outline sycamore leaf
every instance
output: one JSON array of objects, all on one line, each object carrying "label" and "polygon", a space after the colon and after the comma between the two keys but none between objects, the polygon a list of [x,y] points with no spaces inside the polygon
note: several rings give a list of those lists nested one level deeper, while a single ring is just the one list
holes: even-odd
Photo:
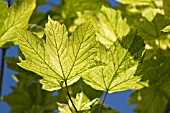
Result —
[{"label": "sycamore leaf", "polygon": [[8,68],[13,70],[17,72],[18,73],[14,75],[13,78],[18,82],[19,81],[21,83],[25,83],[34,81],[36,78],[39,78],[35,73],[25,70],[17,65],[18,62],[19,64],[19,59],[18,59],[14,57],[6,57],[5,59],[7,63]]},{"label": "sycamore leaf", "polygon": [[143,55],[144,47],[145,45],[143,39],[135,34],[131,34],[121,39],[123,40],[117,40],[109,50],[108,50],[103,46],[101,45],[99,49],[98,55],[98,59],[102,62],[105,62],[107,66],[94,71],[92,71],[84,75],[83,78],[86,83],[95,89],[105,91],[103,90],[107,90],[110,93],[123,90],[132,89],[136,88],[137,82],[141,81],[140,80],[140,76],[134,76],[135,73],[138,65]]},{"label": "sycamore leaf", "polygon": [[35,33],[38,37],[43,38],[44,34],[44,28],[38,25],[34,24],[30,24],[29,29],[30,31]]},{"label": "sycamore leaf", "polygon": [[163,7],[165,14],[165,15],[170,16],[170,4],[169,0],[163,0]]},{"label": "sycamore leaf", "polygon": [[159,38],[164,35],[165,35],[161,30],[168,25],[168,21],[162,13],[162,11],[157,9],[151,9],[151,8],[146,10],[142,13],[143,19],[141,22],[137,23],[137,28],[140,35],[146,40],[154,40]]},{"label": "sycamore leaf", "polygon": [[30,83],[26,85],[22,85],[20,84],[15,87],[11,88],[13,89],[13,92],[10,94],[3,97],[3,100],[7,102],[10,105],[11,109],[11,113],[23,113],[21,112],[28,113],[34,113],[32,112],[41,113],[56,113],[53,111],[57,108],[56,101],[56,96],[53,96],[53,92],[48,92],[44,90],[41,89],[41,85],[38,83]]},{"label": "sycamore leaf", "polygon": [[127,23],[126,20],[127,19],[122,19],[121,14],[121,12],[119,11],[114,10],[114,9],[103,6],[102,6],[101,10],[98,13],[96,18],[94,18],[94,23],[95,21],[94,26],[96,31],[97,39],[108,48],[112,45],[114,41],[115,41],[119,38],[123,38],[122,37],[127,35],[129,33],[130,29],[130,28]]},{"label": "sycamore leaf", "polygon": [[3,25],[3,23],[5,20],[8,14],[8,9],[7,11],[8,5],[8,3],[3,1],[0,1],[0,9],[1,7],[0,16],[1,14],[0,19],[0,25]]},{"label": "sycamore leaf", "polygon": [[152,4],[152,1],[150,0],[116,0],[119,2],[123,4],[128,4],[133,5],[131,4],[136,5],[147,5]]},{"label": "sycamore leaf", "polygon": [[170,32],[170,25],[167,26],[163,29],[160,31],[166,32]]},{"label": "sycamore leaf", "polygon": [[[82,91],[80,94],[79,92],[76,96],[76,98],[72,98],[72,100],[74,104],[78,111],[82,111],[87,110],[92,108],[90,106],[97,100],[95,99],[91,101],[90,100]],[[69,103],[70,107],[73,107],[71,102],[69,99]]]},{"label": "sycamore leaf", "polygon": [[74,20],[74,25],[69,28],[70,31],[74,31],[74,28],[78,25],[79,25],[84,22],[88,21],[92,21],[95,23],[93,23],[96,33],[97,37],[97,41],[98,40],[108,48],[112,45],[114,41],[115,41],[119,38],[121,38],[129,33],[130,29],[126,21],[126,19],[123,19],[121,15],[121,12],[119,11],[114,10],[114,9],[103,6],[102,7],[98,13],[97,14],[93,14],[95,13],[91,11],[84,11],[83,13],[79,12],[77,14],[78,18]]},{"label": "sycamore leaf", "polygon": [[43,85],[43,88],[50,91],[54,90],[59,89],[65,85],[64,82],[67,81],[68,85],[70,85],[77,81],[80,77],[80,74],[89,70],[90,69],[95,67],[95,63],[93,59],[94,59],[96,52],[96,45],[97,43],[95,37],[95,33],[93,29],[93,27],[90,22],[84,23],[79,26],[72,35],[68,38],[68,34],[65,26],[60,24],[56,21],[54,21],[49,18],[49,20],[45,28],[46,40],[46,44],[44,40],[39,38],[34,34],[28,31],[21,31],[19,34],[19,40],[18,38],[20,48],[25,56],[26,60],[22,61],[18,64],[22,67],[26,69],[34,72],[38,74],[44,78],[40,81]]},{"label": "sycamore leaf", "polygon": [[[97,101],[93,103],[92,108],[90,110],[89,109],[87,113],[97,113],[99,109],[102,102],[99,98]],[[120,113],[120,112],[112,108],[111,108],[108,106],[104,104],[103,103],[102,109],[100,113]]]},{"label": "sycamore leaf", "polygon": [[[150,50],[146,52],[145,57],[143,60],[143,62],[138,66],[137,75],[142,75],[142,81],[144,81],[148,80],[149,82],[149,87],[146,87],[140,90],[135,91],[131,96],[130,100],[130,104],[137,104],[137,106],[135,110],[138,113],[163,113],[167,104],[168,100],[168,99],[170,96],[170,88],[169,90],[170,82],[170,73],[169,71],[170,57],[169,51],[164,51],[160,49],[158,51]],[[161,51],[161,56],[160,54]]]},{"label": "sycamore leaf", "polygon": [[61,113],[72,113],[72,112],[67,104],[65,104],[57,103],[58,107],[58,109],[60,112]]},{"label": "sycamore leaf", "polygon": [[[132,95],[130,99],[131,104],[138,104],[136,108],[135,107],[135,112],[138,113],[163,113],[167,104],[168,100],[168,96],[169,97],[166,90],[170,90],[167,88],[166,84],[167,85],[170,85],[169,82],[170,79],[166,80],[168,81],[163,81],[165,82],[164,85],[156,86],[157,85],[153,86],[149,87],[150,88],[145,88],[137,92],[139,94]],[[164,88],[165,86],[166,86],[166,88]],[[159,104],[160,103],[162,104]]]},{"label": "sycamore leaf", "polygon": [[170,57],[169,57],[170,55],[168,51],[165,51],[161,50],[161,54],[162,54],[160,57],[160,50],[155,51],[153,50],[148,50],[145,54],[145,58],[143,62],[138,66],[138,69],[136,73],[138,75],[142,75],[142,81],[147,81],[148,79],[149,83],[149,86],[154,84],[158,85],[162,84],[165,79],[170,75],[169,68],[170,61]]},{"label": "sycamore leaf", "polygon": [[[103,4],[107,4],[107,0],[64,0],[65,4],[64,6],[65,6],[63,9],[64,14],[65,14],[63,18],[71,18],[76,17],[76,13],[77,11],[82,12],[86,10],[90,10],[95,12],[99,10]],[[70,10],[71,9],[73,10]]]},{"label": "sycamore leaf", "polygon": [[3,9],[1,13],[5,13],[6,12],[8,14],[4,19],[0,21],[0,47],[5,46],[3,45],[9,42],[13,42],[14,44],[18,43],[16,42],[17,38],[17,30],[25,29],[27,28],[29,19],[35,7],[35,0],[15,0],[14,5],[12,5],[9,9],[5,4],[6,8],[3,8]]}]

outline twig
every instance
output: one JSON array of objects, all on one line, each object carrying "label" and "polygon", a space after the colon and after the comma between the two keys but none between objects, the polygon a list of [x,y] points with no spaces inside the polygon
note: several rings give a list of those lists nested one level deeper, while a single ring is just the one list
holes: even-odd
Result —
[{"label": "twig", "polygon": [[106,92],[103,99],[101,104],[100,105],[100,109],[99,107],[98,113],[100,113],[102,109],[103,105],[108,93],[108,91],[106,91]]},{"label": "twig", "polygon": [[73,102],[69,93],[67,82],[65,79],[64,83],[65,82],[67,94],[69,98],[69,99],[71,102],[76,112],[77,113],[78,113],[78,111],[76,107]]},{"label": "twig", "polygon": [[4,59],[6,51],[6,48],[2,48],[2,55],[1,62],[1,66],[0,79],[0,98],[2,95],[2,85],[3,79],[4,69],[4,65],[5,59]]}]

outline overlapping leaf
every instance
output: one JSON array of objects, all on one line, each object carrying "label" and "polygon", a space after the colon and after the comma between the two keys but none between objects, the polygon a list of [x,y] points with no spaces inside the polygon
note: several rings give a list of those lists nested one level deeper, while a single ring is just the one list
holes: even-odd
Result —
[{"label": "overlapping leaf", "polygon": [[144,18],[143,17],[143,21],[142,21],[137,24],[137,28],[139,32],[140,35],[146,40],[153,40],[161,38],[161,37],[164,38],[166,37],[165,32],[164,34],[161,30],[168,25],[168,21],[162,13],[162,11],[158,9],[154,9],[148,8],[150,9],[145,10],[142,14]]},{"label": "overlapping leaf", "polygon": [[[169,81],[170,79],[166,79],[168,80],[165,80],[163,84],[159,86],[152,86],[148,88],[145,88],[137,92],[134,92],[139,94],[135,94],[131,95],[130,103],[133,104],[138,104],[136,108],[135,107],[135,112],[138,113],[163,113],[166,107],[168,100],[169,97],[167,93],[167,87],[166,85],[170,86]],[[160,103],[162,104],[159,104]]]},{"label": "overlapping leaf", "polygon": [[[76,98],[72,98],[72,100],[74,104],[78,111],[82,111],[87,110],[92,108],[90,106],[97,100],[95,99],[91,101],[90,102],[90,98],[89,100],[88,98],[82,91],[80,94],[79,92],[76,96]],[[70,106],[73,107],[70,101],[69,102]]]},{"label": "overlapping leaf", "polygon": [[[79,112],[81,112],[91,109],[91,105],[98,99],[95,99],[91,101],[90,102],[90,98],[89,100],[88,98],[82,91],[80,94],[79,92],[76,96],[76,98],[73,98],[72,96],[72,100],[75,106]],[[59,109],[61,113],[67,113],[65,112],[72,113],[70,109],[69,108],[70,105],[70,107],[72,110],[73,112],[74,110],[74,109],[71,102],[69,101],[69,106],[68,105],[64,104],[58,103]]]},{"label": "overlapping leaf", "polygon": [[11,109],[10,113],[23,113],[21,112],[28,113],[34,113],[32,112],[41,113],[56,113],[53,111],[57,108],[56,101],[56,96],[53,96],[53,92],[48,92],[44,90],[41,89],[41,85],[38,83],[30,83],[28,84],[23,86],[21,85],[16,85],[18,86],[11,88],[13,89],[13,93],[10,94],[3,97],[3,100],[7,102],[11,107]]},{"label": "overlapping leaf", "polygon": [[91,20],[95,23],[93,23],[96,33],[97,37],[97,41],[98,40],[108,48],[112,45],[115,40],[116,42],[116,39],[121,38],[129,33],[130,29],[129,25],[127,24],[126,19],[123,19],[121,15],[121,13],[118,9],[117,11],[111,8],[107,7],[103,5],[100,10],[99,10],[97,14],[91,11],[84,11],[83,13],[79,12],[77,13],[78,17],[79,18],[75,19],[73,27],[72,25],[69,30],[72,31],[74,31],[74,28],[78,25],[79,25],[84,22]]},{"label": "overlapping leaf", "polygon": [[19,33],[19,44],[22,51],[26,58],[27,59],[18,64],[24,68],[28,70],[32,71],[44,77],[41,81],[42,85],[43,83],[43,88],[51,91],[52,90],[59,89],[63,86],[64,86],[63,82],[67,81],[68,85],[72,84],[77,81],[80,77],[79,74],[80,74],[87,71],[92,68],[95,67],[94,61],[93,60],[96,53],[96,45],[97,43],[95,38],[95,34],[92,26],[91,23],[85,23],[79,26],[73,34],[68,38],[67,34],[68,34],[66,29],[64,25],[60,25],[57,21],[54,21],[49,18],[49,20],[45,28],[46,40],[46,44],[44,40],[39,38],[35,35],[27,31],[23,31]]},{"label": "overlapping leaf", "polygon": [[11,69],[17,72],[18,73],[14,75],[13,78],[18,82],[22,84],[23,83],[33,82],[36,78],[39,78],[36,74],[29,71],[25,70],[17,65],[18,62],[19,64],[19,59],[18,59],[14,57],[9,57],[5,58],[6,61],[9,69]]},{"label": "overlapping leaf", "polygon": [[126,19],[122,19],[121,14],[121,12],[119,11],[114,10],[114,9],[103,6],[102,7],[100,11],[99,11],[97,16],[94,20],[94,24],[96,32],[97,38],[98,40],[108,48],[112,45],[115,40],[116,42],[116,39],[120,38],[127,35],[129,33],[130,29],[130,28],[126,22]]},{"label": "overlapping leaf", "polygon": [[4,19],[0,20],[0,47],[5,46],[5,44],[11,42],[15,44],[18,42],[16,42],[17,36],[17,30],[25,29],[27,28],[29,19],[35,7],[35,0],[25,0],[21,1],[19,0],[15,0],[14,6],[13,4],[9,9],[7,6],[8,5],[2,2],[2,8],[0,12],[0,15],[1,13],[3,18]]},{"label": "overlapping leaf", "polygon": [[[170,89],[169,91],[170,82],[169,62],[170,61],[169,52],[167,51],[161,51],[161,57],[159,52],[154,53],[153,50],[151,50],[146,52],[146,56],[143,62],[138,68],[137,74],[139,75],[143,75],[142,78],[143,81],[149,80],[149,87],[146,87],[140,90],[134,92],[131,96],[130,100],[130,104],[137,104],[137,106],[134,110],[138,113],[163,113],[165,109],[168,102],[168,100],[170,96]],[[159,51],[160,53],[160,50]],[[159,104],[160,103],[162,104]]]},{"label": "overlapping leaf", "polygon": [[88,75],[83,76],[84,81],[89,85],[94,88],[98,90],[105,90],[109,92],[110,93],[123,90],[132,89],[136,88],[137,82],[141,81],[140,80],[140,76],[134,76],[135,73],[138,65],[141,59],[143,53],[144,47],[145,46],[143,41],[140,37],[135,34],[136,35],[132,34],[121,39],[123,40],[117,40],[109,50],[108,50],[103,46],[101,44],[98,54],[98,59],[102,62],[106,63],[107,66],[94,71],[89,72]]},{"label": "overlapping leaf", "polygon": [[[107,0],[71,0],[67,1],[69,0],[64,0],[65,2],[65,6],[63,10],[63,11],[65,14],[66,18],[75,17],[76,17],[76,12],[78,11],[82,12],[86,10],[97,11],[100,9],[103,4],[107,4]],[[74,3],[76,4],[73,4]],[[73,10],[70,10],[71,9]]]}]

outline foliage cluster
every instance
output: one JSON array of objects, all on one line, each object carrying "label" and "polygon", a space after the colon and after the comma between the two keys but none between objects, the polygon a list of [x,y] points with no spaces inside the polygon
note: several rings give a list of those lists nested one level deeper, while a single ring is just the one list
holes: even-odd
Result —
[{"label": "foliage cluster", "polygon": [[[51,3],[52,9],[44,13],[38,11],[38,7],[42,5],[47,4],[47,0],[15,0],[11,6],[7,2],[0,0],[0,47],[4,50],[13,45],[19,45],[19,54],[18,58],[10,57],[5,57],[9,69],[10,68],[18,73],[12,77],[17,81],[17,86],[12,86],[13,93],[0,98],[11,106],[11,113],[55,113],[56,108],[61,113],[118,113],[120,112],[104,104],[107,94],[132,89],[136,90],[130,97],[129,103],[137,105],[134,111],[137,113],[170,113],[170,73],[169,69],[170,61],[170,4],[169,0],[117,0],[120,4],[116,6],[110,6],[107,0],[61,0],[59,5]],[[3,74],[3,63],[1,66],[1,78]],[[100,97],[104,92],[104,98],[100,101]],[[57,96],[53,95],[55,91],[59,91]]]}]

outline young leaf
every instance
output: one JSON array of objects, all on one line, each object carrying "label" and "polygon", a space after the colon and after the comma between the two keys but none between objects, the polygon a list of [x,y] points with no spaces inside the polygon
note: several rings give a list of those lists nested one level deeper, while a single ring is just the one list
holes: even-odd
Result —
[{"label": "young leaf", "polygon": [[163,29],[160,31],[166,32],[170,32],[170,25],[167,26]]},{"label": "young leaf", "polygon": [[58,107],[58,109],[60,112],[61,113],[72,113],[72,112],[69,107],[68,104],[65,104],[57,103]]},{"label": "young leaf", "polygon": [[140,76],[134,76],[135,73],[138,65],[143,55],[144,47],[145,45],[143,39],[135,34],[132,34],[122,38],[122,40],[117,40],[109,50],[108,50],[103,46],[101,45],[99,49],[98,55],[98,59],[102,62],[104,62],[108,65],[107,66],[94,71],[92,71],[83,76],[84,81],[89,85],[94,88],[98,90],[107,91],[110,93],[123,90],[132,89],[136,88],[137,83],[140,79]]},{"label": "young leaf", "polygon": [[17,38],[17,30],[25,29],[27,28],[29,19],[35,7],[35,0],[15,0],[14,5],[12,5],[9,9],[8,7],[4,8],[2,9],[4,10],[1,10],[4,15],[5,11],[8,15],[6,15],[4,19],[1,21],[0,22],[1,27],[0,28],[0,47],[5,46],[3,45],[9,42],[13,42],[14,44],[18,43],[16,42]]},{"label": "young leaf", "polygon": [[129,33],[130,29],[130,28],[127,23],[126,20],[127,19],[122,19],[121,14],[121,12],[119,11],[114,10],[114,9],[103,6],[102,7],[100,11],[99,11],[97,16],[94,20],[94,26],[96,31],[97,39],[108,48],[119,38],[123,38],[122,37],[127,35]]},{"label": "young leaf", "polygon": [[54,21],[49,18],[49,20],[45,28],[46,40],[46,44],[44,40],[39,38],[35,35],[27,31],[21,31],[19,34],[19,44],[22,51],[26,58],[27,59],[18,64],[22,67],[26,69],[34,72],[42,76],[43,78],[41,81],[42,84],[44,89],[52,91],[52,90],[59,89],[64,86],[63,82],[67,81],[67,84],[70,85],[77,81],[80,77],[80,74],[87,71],[92,68],[95,67],[94,62],[93,60],[96,53],[96,45],[97,43],[95,37],[95,33],[91,24],[92,23],[84,23],[78,27],[74,33],[68,38],[67,34],[68,34],[64,25],[60,25],[57,21]]},{"label": "young leaf", "polygon": [[[95,99],[91,101],[90,102],[90,98],[89,100],[88,98],[82,91],[80,94],[79,92],[76,96],[76,98],[72,98],[72,100],[76,107],[78,111],[82,111],[87,110],[92,108],[90,106],[98,99]],[[70,101],[69,102],[70,107],[73,107]]]}]

